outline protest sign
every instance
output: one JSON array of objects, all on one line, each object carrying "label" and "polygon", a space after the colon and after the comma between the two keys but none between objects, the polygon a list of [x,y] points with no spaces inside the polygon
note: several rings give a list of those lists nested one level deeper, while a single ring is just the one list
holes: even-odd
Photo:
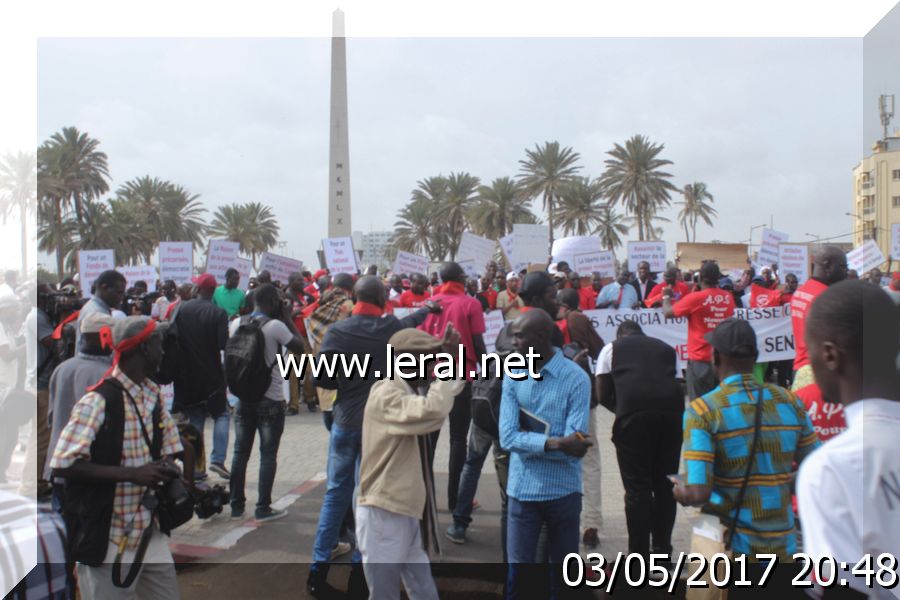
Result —
[{"label": "protest sign", "polygon": [[489,261],[493,260],[496,246],[496,241],[478,236],[465,230],[462,235],[456,256],[457,262],[473,259],[475,263],[477,271],[481,272]]},{"label": "protest sign", "polygon": [[397,255],[394,262],[393,269],[394,273],[412,275],[413,273],[428,274],[429,261],[427,257],[420,256],[404,251],[398,251]]},{"label": "protest sign", "polygon": [[339,273],[348,273],[355,274],[358,270],[356,255],[353,249],[352,238],[348,237],[341,238],[327,238],[322,240],[325,263],[332,275]]},{"label": "protest sign", "polygon": [[547,225],[519,224],[513,224],[513,255],[515,260],[527,264],[546,264],[548,256],[549,229]]},{"label": "protest sign", "polygon": [[257,269],[257,273],[267,269],[270,273],[273,281],[280,281],[285,284],[289,281],[290,275],[295,272],[301,272],[303,268],[303,263],[298,260],[264,251],[261,256]]},{"label": "protest sign", "polygon": [[[239,289],[246,291],[249,289],[249,282],[252,266],[252,260],[238,257],[235,261],[234,268],[240,273],[240,280],[238,286]],[[273,281],[275,278],[273,272]]]},{"label": "protest sign", "polygon": [[462,268],[468,278],[478,278],[478,271],[475,259],[467,259],[469,260],[457,261],[457,262]]},{"label": "protest sign", "polygon": [[[646,335],[660,339],[675,348],[678,361],[678,369],[685,368],[687,363],[687,318],[666,318],[661,309],[642,309],[638,310],[624,309],[597,309],[584,312],[599,335],[605,340],[615,340],[618,326],[625,320],[633,320],[639,323]],[[762,308],[736,309],[734,317],[748,321],[756,333],[759,352],[758,362],[767,362],[793,359],[795,354],[795,346],[789,306],[779,306]]]},{"label": "protest sign", "polygon": [[862,245],[847,253],[847,258],[848,268],[856,270],[859,275],[866,273],[879,266],[885,262],[885,257],[875,240],[869,239]]},{"label": "protest sign", "polygon": [[[679,268],[697,270],[701,267],[704,260],[715,260],[723,273],[732,270],[743,270],[749,268],[747,248],[747,244],[696,243],[686,243],[678,242],[676,248],[677,261]],[[633,268],[629,262],[630,269],[636,269],[636,264]]]},{"label": "protest sign", "polygon": [[515,258],[513,253],[514,241],[514,234],[510,233],[510,234],[499,239],[498,241],[511,271],[519,272],[523,269],[527,268],[527,263],[519,261]]},{"label": "protest sign", "polygon": [[144,281],[148,286],[149,291],[155,291],[155,287],[158,276],[156,267],[152,265],[136,265],[132,266],[123,266],[116,269],[126,277],[126,289],[133,287],[136,281]]},{"label": "protest sign", "polygon": [[666,268],[666,243],[663,241],[640,241],[636,242],[630,241],[627,243],[628,253],[628,267],[630,271],[635,272],[640,261],[647,261],[650,265],[651,272],[664,272]]},{"label": "protest sign", "polygon": [[789,238],[789,234],[767,228],[762,229],[761,245],[757,255],[757,263],[761,265],[770,267],[773,263],[778,263],[779,257],[778,250],[781,243],[787,242]]},{"label": "protest sign", "polygon": [[91,287],[100,274],[106,270],[115,269],[115,262],[114,251],[111,249],[103,249],[99,250],[78,250],[78,260],[79,280],[82,292],[82,296],[86,298],[91,296]]},{"label": "protest sign", "polygon": [[891,238],[892,242],[891,247],[890,258],[896,260],[900,260],[900,224],[895,224],[891,225],[892,236]]},{"label": "protest sign", "polygon": [[495,347],[496,340],[500,332],[504,325],[504,321],[501,310],[493,310],[484,314],[485,330],[483,337],[487,352],[495,352],[496,346]]},{"label": "protest sign", "polygon": [[781,243],[779,246],[778,272],[782,282],[787,274],[792,273],[797,277],[799,285],[803,283],[809,278],[809,262],[808,247],[803,244],[793,244]]},{"label": "protest sign", "polygon": [[211,240],[210,239],[205,272],[214,276],[219,284],[224,282],[226,271],[230,268],[235,268],[235,262],[238,257],[239,249],[239,243],[227,240]]},{"label": "protest sign", "polygon": [[602,278],[611,277],[615,277],[616,263],[615,256],[612,251],[605,250],[581,254],[574,254],[574,262],[570,264],[573,270],[584,276],[589,276],[594,272],[598,272]]},{"label": "protest sign", "polygon": [[190,282],[193,272],[193,244],[189,242],[160,242],[158,253],[159,277],[161,281],[172,280],[178,285]]},{"label": "protest sign", "polygon": [[552,262],[566,261],[572,269],[581,273],[583,269],[579,269],[574,266],[575,256],[599,252],[603,249],[600,243],[600,238],[593,236],[574,236],[554,240],[552,247]]}]

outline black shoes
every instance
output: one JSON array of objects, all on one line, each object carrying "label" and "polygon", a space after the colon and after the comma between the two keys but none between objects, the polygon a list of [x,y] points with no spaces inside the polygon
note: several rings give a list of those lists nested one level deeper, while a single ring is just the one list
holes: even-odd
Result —
[{"label": "black shoes", "polygon": [[335,600],[344,597],[342,593],[327,582],[327,572],[315,571],[310,571],[307,581],[307,590],[310,595],[319,600]]},{"label": "black shoes", "polygon": [[351,571],[348,582],[347,598],[354,600],[366,600],[369,596],[369,591],[362,566],[359,564],[352,564]]}]

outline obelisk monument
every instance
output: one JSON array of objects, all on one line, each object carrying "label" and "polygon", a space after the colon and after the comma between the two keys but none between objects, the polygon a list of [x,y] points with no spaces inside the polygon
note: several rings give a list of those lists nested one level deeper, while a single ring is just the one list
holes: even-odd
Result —
[{"label": "obelisk monument", "polygon": [[328,238],[349,237],[351,233],[351,211],[348,124],[346,47],[344,28],[344,13],[338,8],[333,14],[333,30],[331,59],[330,126],[328,224]]}]

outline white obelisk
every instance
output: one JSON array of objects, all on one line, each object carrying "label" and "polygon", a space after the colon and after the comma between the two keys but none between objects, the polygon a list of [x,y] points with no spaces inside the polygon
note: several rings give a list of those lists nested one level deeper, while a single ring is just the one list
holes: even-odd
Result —
[{"label": "white obelisk", "polygon": [[338,8],[333,14],[333,27],[331,69],[330,128],[328,222],[328,238],[351,236],[351,212],[348,123],[346,48],[344,29],[344,13]]}]

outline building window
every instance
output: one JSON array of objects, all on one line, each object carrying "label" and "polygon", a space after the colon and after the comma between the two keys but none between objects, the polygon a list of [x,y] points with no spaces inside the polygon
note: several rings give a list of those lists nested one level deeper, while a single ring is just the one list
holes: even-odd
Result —
[{"label": "building window", "polygon": [[892,207],[895,208],[900,208],[900,196],[893,196],[892,199]]},{"label": "building window", "polygon": [[895,181],[900,181],[900,169],[894,169],[892,172],[892,179]]}]

